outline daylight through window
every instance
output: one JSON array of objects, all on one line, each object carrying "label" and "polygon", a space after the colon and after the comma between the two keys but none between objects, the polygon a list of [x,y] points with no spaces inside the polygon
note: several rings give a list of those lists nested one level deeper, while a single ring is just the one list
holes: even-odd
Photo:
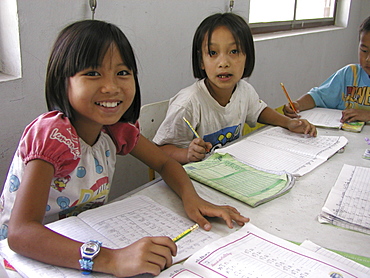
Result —
[{"label": "daylight through window", "polygon": [[334,25],[337,0],[268,0],[250,0],[250,7],[249,22],[254,34],[260,33],[289,30],[306,28],[330,25]]}]

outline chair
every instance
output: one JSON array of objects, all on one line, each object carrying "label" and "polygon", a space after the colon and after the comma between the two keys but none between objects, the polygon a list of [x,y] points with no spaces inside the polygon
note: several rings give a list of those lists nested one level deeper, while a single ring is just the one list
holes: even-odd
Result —
[{"label": "chair", "polygon": [[[157,130],[162,122],[165,118],[166,114],[168,108],[169,100],[161,101],[144,105],[141,107],[139,121],[140,127],[140,131],[143,136],[152,141],[155,135]],[[149,179],[150,181],[155,179],[155,171],[149,167]]]}]

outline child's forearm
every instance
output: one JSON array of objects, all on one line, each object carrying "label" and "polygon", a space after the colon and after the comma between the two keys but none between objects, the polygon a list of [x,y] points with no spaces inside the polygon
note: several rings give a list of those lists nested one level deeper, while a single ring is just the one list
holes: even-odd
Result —
[{"label": "child's forearm", "polygon": [[[158,275],[163,266],[162,265],[164,259],[167,267],[171,266],[171,255],[176,255],[176,247],[169,237],[145,237],[123,248],[115,249],[111,249],[104,247],[104,242],[99,252],[93,260],[92,271],[112,274],[118,277],[134,276],[138,274],[147,273]],[[38,226],[30,226],[19,229],[22,230],[26,229],[28,232],[13,234],[9,239],[9,245],[15,252],[39,261],[52,265],[75,269],[82,271],[80,261],[82,257],[80,249],[83,243],[70,239],[52,231],[39,224]],[[147,264],[147,258],[152,257],[152,250],[156,250],[157,245],[161,247],[161,252],[155,254],[161,263],[151,261],[151,264],[156,265],[157,271],[153,272],[153,268],[149,268]]]},{"label": "child's forearm", "polygon": [[296,101],[299,105],[299,111],[302,111],[314,108],[316,105],[314,101],[314,100],[310,94],[306,94],[302,96]]},{"label": "child's forearm", "polygon": [[80,269],[79,260],[81,258],[80,251],[80,247],[82,243],[77,242],[54,232],[46,228],[40,223],[31,223],[28,225],[23,225],[20,227],[10,227],[10,230],[14,230],[9,234],[8,239],[9,247],[17,253],[25,256],[48,264],[70,268]]},{"label": "child's forearm", "polygon": [[179,148],[174,145],[169,144],[160,146],[158,147],[169,156],[176,160],[178,162],[182,164],[185,164],[189,162],[188,157],[188,149],[186,148]]},{"label": "child's forearm", "polygon": [[188,194],[191,195],[196,194],[190,179],[180,163],[178,163],[175,159],[168,155],[167,151],[172,152],[171,148],[182,150],[173,145],[165,145],[160,148],[141,135],[136,147],[131,151],[131,154],[146,164],[160,174],[165,182],[182,198],[184,196]]},{"label": "child's forearm", "polygon": [[275,110],[269,107],[266,107],[260,114],[259,119],[258,117],[258,122],[263,124],[267,124],[276,126],[280,126],[286,128],[287,128],[288,124],[288,121],[291,119],[286,116],[279,113]]},{"label": "child's forearm", "polygon": [[198,197],[198,196],[189,177],[183,167],[178,163],[172,160],[168,160],[164,165],[160,174],[165,182],[166,182],[183,201],[189,197]]}]

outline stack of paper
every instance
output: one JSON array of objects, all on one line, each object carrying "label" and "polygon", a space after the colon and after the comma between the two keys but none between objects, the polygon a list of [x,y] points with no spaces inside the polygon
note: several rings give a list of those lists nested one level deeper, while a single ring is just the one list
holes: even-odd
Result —
[{"label": "stack of paper", "polygon": [[353,230],[365,233],[370,234],[370,168],[354,166],[344,164],[335,184],[331,190],[328,196],[321,213],[318,218],[321,223],[327,223]]}]

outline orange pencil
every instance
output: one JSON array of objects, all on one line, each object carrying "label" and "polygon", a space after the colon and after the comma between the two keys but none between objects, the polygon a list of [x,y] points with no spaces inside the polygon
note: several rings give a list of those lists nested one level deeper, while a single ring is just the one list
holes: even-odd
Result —
[{"label": "orange pencil", "polygon": [[294,111],[297,115],[298,113],[296,109],[295,106],[294,106],[292,101],[283,83],[280,83],[281,86],[289,102],[291,107]]}]

